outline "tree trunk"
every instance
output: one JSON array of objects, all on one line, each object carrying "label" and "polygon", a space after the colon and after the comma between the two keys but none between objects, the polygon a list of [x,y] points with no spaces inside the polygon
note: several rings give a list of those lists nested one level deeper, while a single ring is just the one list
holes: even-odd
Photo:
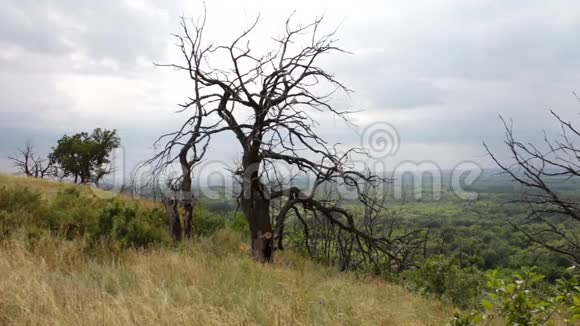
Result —
[{"label": "tree trunk", "polygon": [[171,236],[173,241],[176,242],[181,241],[182,237],[182,228],[177,205],[177,201],[173,199],[167,198],[164,202],[168,219],[168,224],[169,232]]},{"label": "tree trunk", "polygon": [[192,237],[193,225],[192,226],[193,220],[193,203],[189,202],[183,205],[185,211],[184,224],[184,234],[187,239],[189,239]]},{"label": "tree trunk", "polygon": [[270,217],[270,201],[263,192],[263,186],[258,178],[253,178],[251,184],[253,185],[245,184],[242,188],[241,207],[248,222],[250,227],[252,256],[256,261],[263,262],[271,262],[273,257],[274,242],[273,232]]},{"label": "tree trunk", "polygon": [[181,185],[181,196],[182,206],[185,212],[184,223],[184,234],[187,239],[191,238],[193,231],[192,227],[193,219],[193,212],[194,198],[192,190],[192,178],[191,174],[192,164],[188,160],[188,153],[191,148],[191,145],[185,145],[182,149],[179,155],[181,166],[183,179]]},{"label": "tree trunk", "polygon": [[284,232],[284,225],[283,223],[279,229],[278,227],[278,232],[275,236],[276,242],[277,240],[277,245],[276,249],[279,250],[284,250],[283,244]]}]

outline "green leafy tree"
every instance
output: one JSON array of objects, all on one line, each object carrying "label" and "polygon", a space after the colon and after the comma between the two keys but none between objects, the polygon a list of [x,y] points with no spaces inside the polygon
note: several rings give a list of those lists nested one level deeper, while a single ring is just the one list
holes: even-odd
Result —
[{"label": "green leafy tree", "polygon": [[558,316],[568,322],[577,322],[579,317],[577,307],[580,291],[577,278],[565,279],[560,279],[549,295],[540,287],[545,276],[538,273],[533,269],[525,269],[520,273],[513,274],[513,279],[506,280],[498,277],[498,271],[492,271],[486,275],[488,279],[487,287],[491,290],[489,294],[489,300],[483,300],[482,304],[490,316],[497,315],[503,318],[508,325],[542,325],[554,323],[554,318]]},{"label": "green leafy tree", "polygon": [[565,325],[577,325],[580,320],[580,285],[574,268],[569,269],[571,276],[557,280],[556,285],[548,286],[543,281],[545,276],[538,273],[533,269],[524,269],[520,272],[507,277],[501,277],[496,269],[486,275],[488,281],[486,285],[487,296],[481,303],[486,312],[471,311],[462,313],[456,313],[450,321],[451,326],[492,325],[494,320],[500,320],[507,325],[522,325],[531,326],[564,324]]},{"label": "green leafy tree", "polygon": [[83,132],[75,134],[71,136],[65,135],[60,139],[50,155],[51,159],[55,162],[62,173],[62,177],[72,177],[75,183],[86,183],[93,182],[98,185],[102,178],[111,172],[110,157],[112,150],[120,146],[120,139],[117,135],[116,129],[111,131],[106,129],[96,128],[91,133]]}]

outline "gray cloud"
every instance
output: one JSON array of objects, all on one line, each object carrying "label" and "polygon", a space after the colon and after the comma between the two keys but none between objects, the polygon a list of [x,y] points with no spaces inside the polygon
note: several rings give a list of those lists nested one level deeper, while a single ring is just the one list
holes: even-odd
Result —
[{"label": "gray cloud", "polygon": [[[335,65],[335,71],[359,90],[353,99],[362,106],[375,111],[378,118],[395,123],[408,143],[442,144],[462,143],[480,147],[483,139],[500,145],[503,132],[497,115],[513,117],[518,130],[524,139],[537,140],[542,137],[542,128],[554,132],[555,124],[550,121],[548,109],[553,109],[566,116],[575,117],[580,108],[571,93],[580,86],[580,75],[576,72],[580,62],[580,46],[575,40],[580,33],[580,16],[578,4],[571,1],[517,1],[503,2],[481,1],[437,1],[418,4],[397,5],[391,4],[384,7],[385,18],[369,13],[372,18],[365,24],[354,24],[341,39],[355,51],[354,59],[347,58]],[[398,119],[405,114],[413,119]],[[409,113],[410,108],[419,112]],[[374,6],[370,11],[380,10]]]},{"label": "gray cloud", "polygon": [[94,60],[111,59],[123,65],[134,65],[141,55],[149,60],[157,59],[162,56],[169,41],[166,19],[175,14],[171,8],[164,9],[156,8],[145,2],[146,6],[140,10],[129,6],[127,1],[106,0],[102,1],[84,1],[61,0],[42,2],[25,0],[25,1],[10,1],[1,4],[6,15],[0,22],[0,42],[27,51],[46,56],[67,55],[81,52]]},{"label": "gray cloud", "polygon": [[490,80],[524,78],[537,74],[557,75],[561,78],[574,72],[573,67],[577,67],[580,59],[580,48],[574,41],[580,29],[580,13],[570,11],[577,8],[572,1],[552,1],[548,4],[543,1],[513,1],[500,3],[488,1],[447,1],[449,6],[442,6],[446,1],[424,3],[421,7],[409,5],[408,19],[402,19],[394,22],[387,19],[360,26],[349,33],[349,41],[359,48],[381,48],[382,52],[374,52],[365,60],[369,63],[363,73],[372,72],[383,74],[391,78],[412,76],[417,77],[461,78],[481,80],[486,79]]},{"label": "gray cloud", "polygon": [[[470,159],[482,152],[481,143],[483,139],[499,146],[503,135],[497,114],[514,118],[518,132],[526,139],[539,139],[543,128],[556,131],[548,116],[548,109],[553,109],[568,117],[576,117],[580,107],[571,94],[572,90],[580,90],[580,45],[576,41],[580,31],[580,6],[574,1],[428,1],[358,1],[356,7],[347,2],[319,2],[297,1],[285,5],[287,12],[272,4],[249,0],[242,3],[208,3],[209,18],[214,21],[208,31],[208,41],[228,34],[232,29],[245,26],[258,12],[262,13],[264,31],[276,35],[291,7],[295,7],[303,20],[326,11],[329,25],[342,24],[339,30],[340,44],[355,54],[334,56],[325,61],[325,65],[356,92],[349,98],[337,98],[333,102],[342,107],[366,110],[357,120],[364,124],[379,120],[389,121],[399,129],[404,147],[436,146],[450,152],[414,154],[400,159],[433,160],[463,156]],[[132,161],[146,158],[153,140],[164,131],[170,130],[177,120],[170,112],[189,94],[188,84],[181,76],[153,68],[150,63],[172,60],[167,54],[175,53],[169,33],[177,31],[177,16],[183,12],[195,17],[200,5],[178,0],[162,4],[151,0],[101,1],[56,0],[48,2],[0,0],[4,15],[0,25],[0,157],[29,138],[53,141],[65,132],[74,132],[92,125],[120,129]],[[321,119],[321,132],[331,141],[358,144],[357,135],[332,119]],[[215,150],[215,156],[228,157],[235,151],[231,142],[224,140]],[[466,151],[458,154],[453,148]]]}]

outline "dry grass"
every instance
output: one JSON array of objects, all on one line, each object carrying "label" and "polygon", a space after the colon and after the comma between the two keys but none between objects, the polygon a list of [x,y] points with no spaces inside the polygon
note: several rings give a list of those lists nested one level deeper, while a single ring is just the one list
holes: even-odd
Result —
[{"label": "dry grass", "polygon": [[39,240],[35,245],[27,246],[17,241],[4,241],[0,246],[0,324],[19,325],[306,325],[443,325],[451,312],[449,307],[411,294],[401,287],[375,280],[360,280],[349,274],[342,274],[313,264],[292,254],[281,255],[273,266],[257,264],[248,259],[235,234],[224,231],[215,236],[180,248],[162,248],[145,251],[129,250],[114,250],[104,247],[87,251],[81,241],[67,242],[46,237]]},{"label": "dry grass", "polygon": [[17,176],[0,174],[0,186],[10,187],[19,186],[23,186],[39,192],[47,199],[51,199],[56,196],[57,192],[65,187],[73,187],[79,189],[83,195],[99,195],[108,196],[108,193],[99,189],[89,187],[80,185],[69,184],[48,180],[34,178],[23,176]]},{"label": "dry grass", "polygon": [[[373,279],[361,280],[352,275],[319,266],[295,254],[288,252],[277,255],[274,265],[257,264],[250,259],[246,247],[235,232],[222,230],[210,238],[197,240],[179,247],[162,247],[145,250],[120,249],[104,245],[89,248],[82,240],[66,241],[44,236],[34,241],[13,239],[0,241],[0,325],[262,325],[444,325],[452,312],[452,308],[410,293],[402,287]],[[0,175],[0,186],[23,184],[42,192],[44,196],[54,196],[62,184],[46,181]],[[93,191],[85,187],[81,187],[83,192]],[[138,200],[144,205],[152,204]]]},{"label": "dry grass", "polygon": [[0,174],[0,187],[6,187],[10,189],[12,187],[25,187],[40,193],[44,199],[50,200],[56,197],[57,193],[67,187],[78,189],[83,196],[92,196],[104,199],[115,197],[120,197],[129,202],[135,202],[141,206],[149,208],[155,205],[152,201],[138,198],[132,198],[127,195],[119,195],[92,186],[75,184],[35,178],[23,176]]}]

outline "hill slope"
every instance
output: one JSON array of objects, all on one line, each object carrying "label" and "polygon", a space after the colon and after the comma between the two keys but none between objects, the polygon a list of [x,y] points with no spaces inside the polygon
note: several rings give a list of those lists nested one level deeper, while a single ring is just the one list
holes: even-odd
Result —
[{"label": "hill slope", "polygon": [[[125,249],[112,245],[88,246],[85,239],[66,241],[47,235],[42,235],[32,240],[12,236],[0,242],[0,324],[29,325],[172,325],[176,324],[209,325],[437,325],[446,324],[452,309],[440,303],[411,294],[401,287],[378,280],[356,278],[353,274],[343,273],[317,265],[295,254],[288,252],[278,254],[273,265],[256,264],[248,258],[247,247],[242,243],[239,235],[233,231],[222,230],[208,238],[202,238],[177,247],[161,246],[145,250]],[[30,179],[0,176],[0,187],[13,187],[23,184],[32,189],[56,193],[64,184]]]}]

